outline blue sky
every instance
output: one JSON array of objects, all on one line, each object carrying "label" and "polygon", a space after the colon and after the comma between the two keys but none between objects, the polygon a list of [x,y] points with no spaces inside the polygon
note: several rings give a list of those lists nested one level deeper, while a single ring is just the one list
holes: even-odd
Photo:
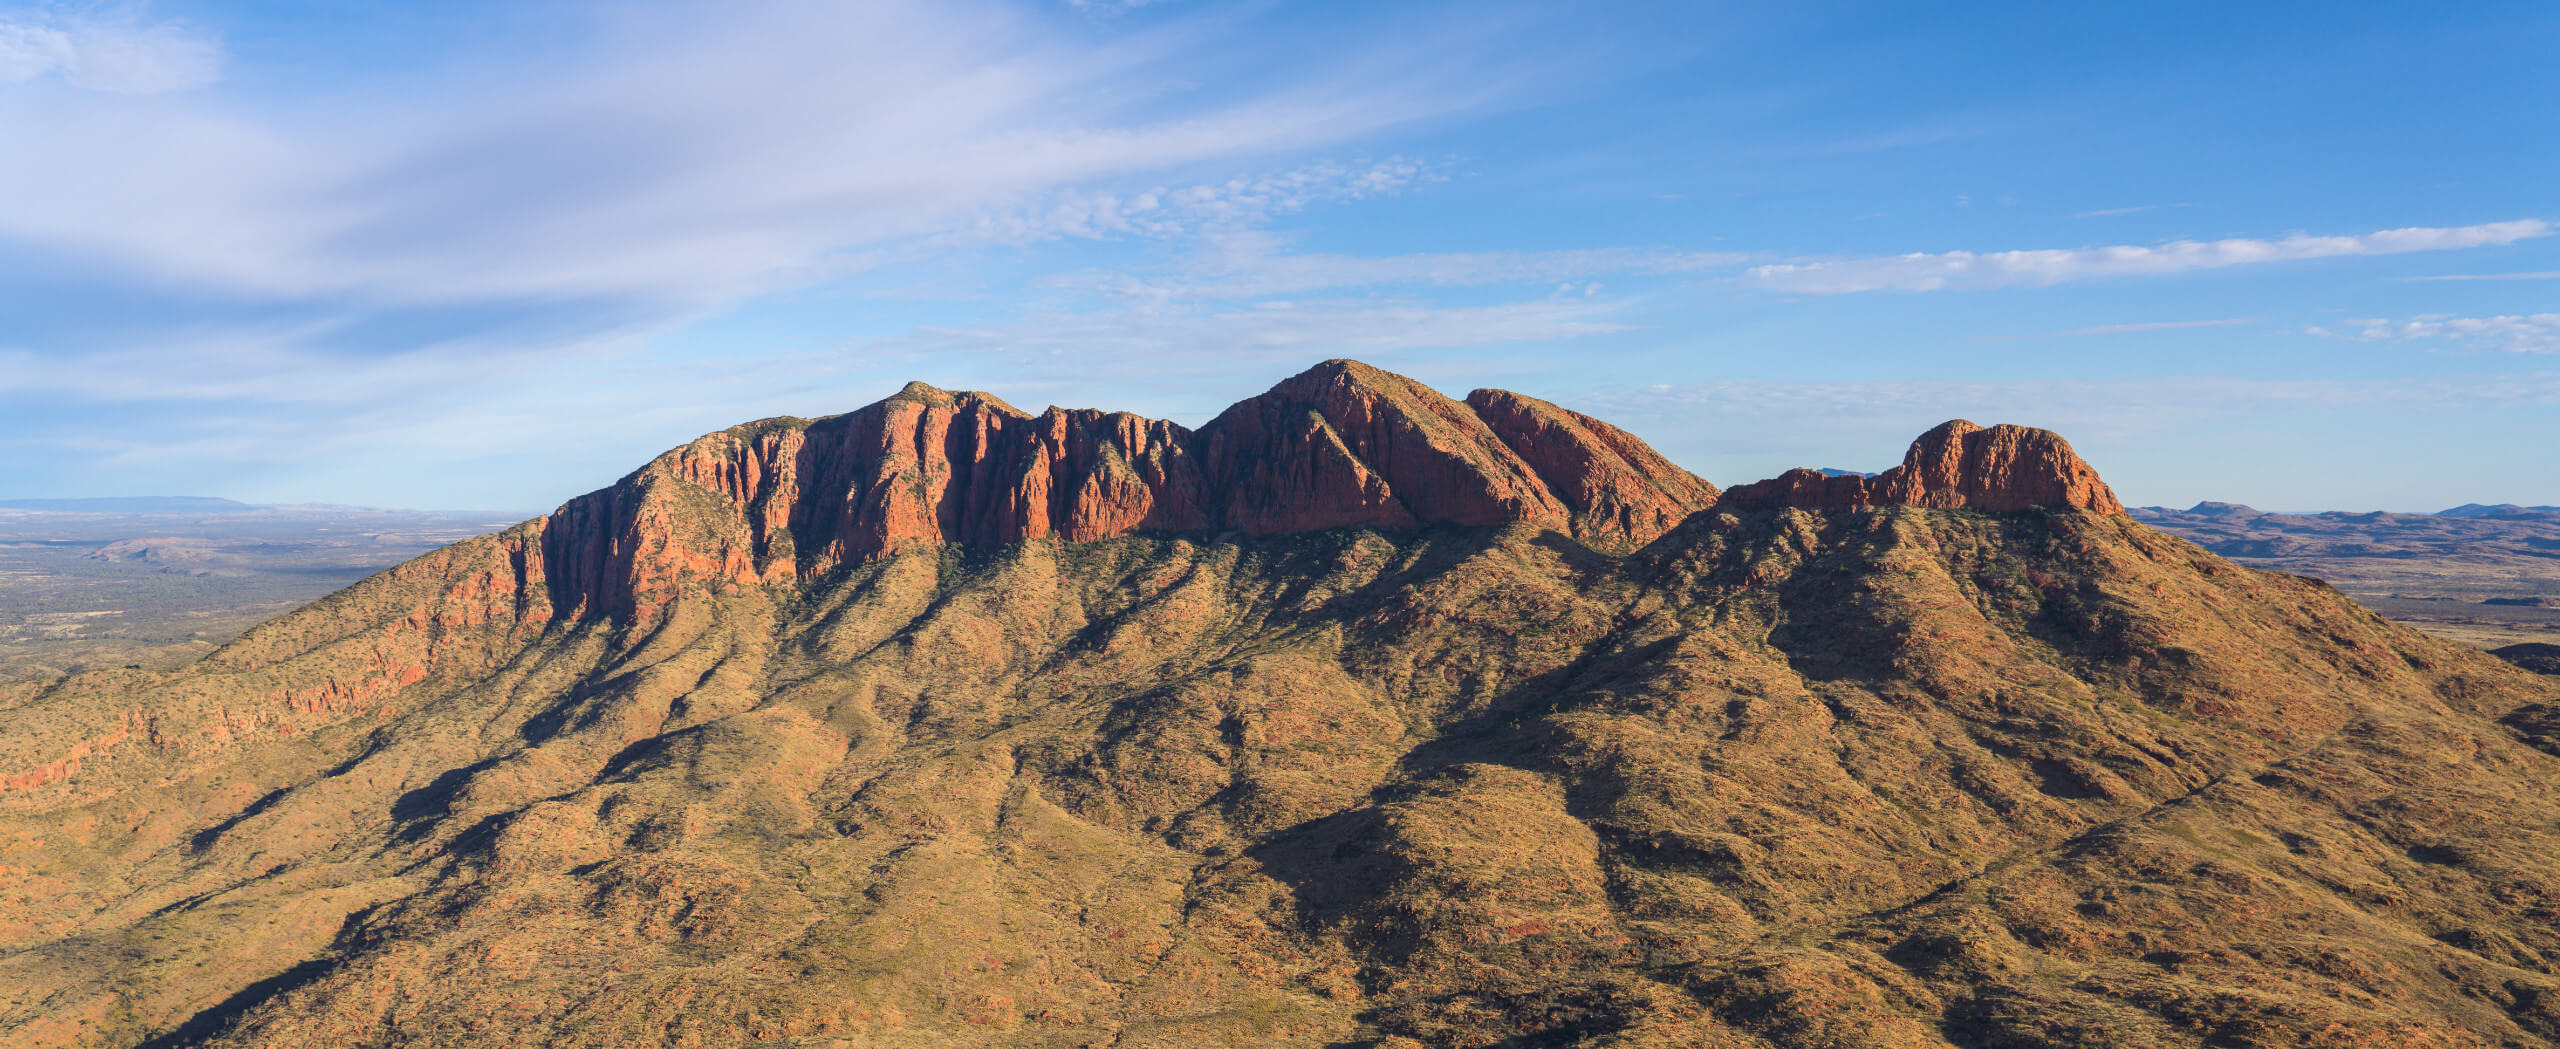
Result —
[{"label": "blue sky", "polygon": [[993,391],[1018,404],[1124,408],[1193,423],[1320,358],[1351,355],[1459,393],[1512,387],[1617,421],[1720,485],[1803,465],[1881,469],[1920,431],[1951,416],[2058,429],[2135,504],[2230,500],[2277,508],[2432,510],[2467,501],[2560,501],[2560,4],[1456,4],[936,2],[401,5],[309,2],[0,4],[0,497],[202,493],[251,500],[537,510],[609,481],[663,448],[746,418],[849,411],[913,380]]}]

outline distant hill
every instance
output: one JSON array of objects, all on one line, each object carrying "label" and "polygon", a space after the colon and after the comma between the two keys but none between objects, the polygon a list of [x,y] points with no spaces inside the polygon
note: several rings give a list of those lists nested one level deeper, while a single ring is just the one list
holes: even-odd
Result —
[{"label": "distant hill", "polygon": [[2437,516],[2454,517],[2482,517],[2527,514],[2560,513],[2560,506],[2543,505],[2537,506],[2524,506],[2516,504],[2487,504],[2470,503],[2438,512]]},{"label": "distant hill", "polygon": [[[2333,511],[2310,514],[2268,512],[2233,503],[2203,502],[2185,510],[2143,506],[2127,512],[2137,519],[2180,535],[2226,557],[2359,559],[2400,562],[2439,557],[2491,570],[2508,570],[2520,576],[2547,571],[2560,553],[2560,517],[2523,506],[2496,513],[2417,514]],[[2541,593],[2529,587],[2512,593],[2527,595]],[[2325,572],[2313,572],[2334,582],[2343,582]]]},{"label": "distant hill", "polygon": [[2127,512],[2138,519],[2156,523],[2158,519],[2194,518],[2198,517],[2226,519],[2261,517],[2274,512],[2289,517],[2336,519],[2464,518],[2535,517],[2560,514],[2560,506],[2468,503],[2431,514],[2398,514],[2385,511],[2330,511],[2295,513],[2261,510],[2244,504],[2214,501],[2203,501],[2183,510],[2162,506],[2131,507]]},{"label": "distant hill", "polygon": [[2533,507],[2463,507],[2443,513],[2271,513],[2232,503],[2204,502],[2185,510],[2148,506],[2128,511],[2135,518],[2247,565],[2321,578],[2383,615],[2485,647],[2560,637],[2560,514]]},{"label": "distant hill", "polygon": [[0,510],[104,514],[221,514],[257,512],[264,507],[223,498],[171,496],[134,496],[97,498],[0,500]]},{"label": "distant hill", "polygon": [[2560,645],[2540,643],[2522,643],[2491,650],[2491,654],[2499,657],[2521,668],[2547,675],[2560,675]]}]

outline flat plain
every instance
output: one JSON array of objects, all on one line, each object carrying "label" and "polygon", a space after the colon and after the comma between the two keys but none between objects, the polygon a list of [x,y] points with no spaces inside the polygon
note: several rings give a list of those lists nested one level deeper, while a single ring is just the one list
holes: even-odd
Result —
[{"label": "flat plain", "polygon": [[2560,643],[2560,511],[2542,507],[2495,509],[2461,508],[2440,514],[2326,512],[2314,514],[2272,513],[2230,503],[2202,503],[2182,511],[2150,506],[2131,510],[2131,516],[2247,566],[2321,579],[2386,617],[2447,638],[2489,649],[2523,643]]},{"label": "flat plain", "polygon": [[82,669],[126,666],[159,671],[185,665],[264,620],[295,609],[372,574],[457,540],[505,527],[528,514],[475,514],[315,506],[261,507],[216,500],[145,500],[73,504],[69,509],[0,508],[0,680],[53,676]]}]

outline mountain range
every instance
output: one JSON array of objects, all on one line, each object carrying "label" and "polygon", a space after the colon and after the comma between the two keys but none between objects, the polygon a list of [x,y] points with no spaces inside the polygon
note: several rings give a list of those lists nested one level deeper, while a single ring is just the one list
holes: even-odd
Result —
[{"label": "mountain range", "polygon": [[2058,435],[1949,422],[1877,476],[1802,470],[1721,492],[1607,423],[1503,390],[1453,399],[1386,371],[1334,360],[1239,403],[1197,430],[1120,413],[1018,410],[990,395],[917,386],[845,416],[757,421],[700,438],[541,518],[428,553],[259,627],[180,671],[108,670],[0,685],[0,1043],[16,1046],[1461,1046],[1908,1047],[2543,1046],[2560,1042],[2560,683],[2383,620],[2318,580],[2247,568],[2137,520]]}]

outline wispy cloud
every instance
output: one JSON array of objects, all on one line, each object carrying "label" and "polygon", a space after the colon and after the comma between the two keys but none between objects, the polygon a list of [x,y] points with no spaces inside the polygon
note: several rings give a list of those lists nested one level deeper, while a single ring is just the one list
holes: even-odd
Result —
[{"label": "wispy cloud", "polygon": [[1393,156],[1384,160],[1352,163],[1326,161],[1286,170],[1178,187],[1158,187],[1122,193],[1070,189],[1041,204],[983,216],[955,238],[1020,242],[1055,237],[1171,237],[1247,228],[1317,205],[1391,195],[1448,178],[1438,167],[1420,160]]},{"label": "wispy cloud", "polygon": [[2367,341],[2432,341],[2478,346],[2514,353],[2539,354],[2560,353],[2560,313],[2468,317],[2428,313],[2404,320],[2374,319],[2350,319],[2345,330],[2315,327],[2305,329],[2307,334]]},{"label": "wispy cloud", "polygon": [[1742,264],[1752,257],[1740,253],[1621,248],[1526,251],[1421,253],[1381,256],[1289,252],[1286,237],[1249,229],[1204,238],[1200,249],[1165,273],[1081,272],[1060,275],[1045,282],[1051,288],[1099,293],[1122,301],[1239,300],[1340,289],[1395,287],[1462,287],[1513,284],[1582,282],[1611,275],[1665,275],[1695,273]]},{"label": "wispy cloud", "polygon": [[[1456,306],[1413,300],[1325,300],[1177,310],[1115,310],[1034,315],[997,325],[925,327],[903,336],[863,342],[866,352],[923,357],[966,355],[998,359],[1029,368],[1063,368],[1089,380],[1098,366],[1147,370],[1188,361],[1230,372],[1239,360],[1297,363],[1322,357],[1535,343],[1620,332],[1635,326],[1616,317],[1622,303],[1576,297]],[[1203,347],[1218,347],[1215,355],[1203,355]]]},{"label": "wispy cloud", "polygon": [[2349,236],[2294,235],[2274,240],[2235,238],[2212,241],[2178,241],[2156,246],[2136,245],[1982,253],[1951,251],[1758,266],[1747,271],[1743,281],[1751,287],[1801,294],[1836,294],[1883,290],[1914,291],[1986,289],[2013,286],[2043,286],[2093,278],[2160,274],[2309,259],[2449,250],[2506,244],[2552,234],[2553,224],[2540,218],[2447,228],[2403,228]]},{"label": "wispy cloud", "polygon": [[483,479],[441,499],[535,505],[604,482],[674,442],[752,417],[837,412],[884,395],[908,378],[996,391],[1035,409],[1041,397],[1198,421],[1235,397],[1238,371],[1284,375],[1315,359],[1352,354],[1403,368],[1432,353],[1475,353],[1630,331],[1619,301],[1575,296],[1456,306],[1411,299],[1359,299],[1035,313],[988,324],[922,326],[897,335],[760,349],[751,368],[726,355],[687,357],[656,344],[662,328],[639,327],[551,344],[549,353],[528,357],[501,340],[454,340],[389,354],[349,358],[327,349],[327,326],[266,327],[67,358],[0,347],[0,389],[29,406],[104,402],[150,406],[151,425],[134,426],[134,413],[61,412],[45,429],[0,428],[0,449],[15,445],[75,454],[94,469],[182,484],[189,470],[291,476],[297,493],[321,477],[352,498],[399,502],[405,470],[449,473],[534,450],[556,471],[547,478]]},{"label": "wispy cloud", "polygon": [[1220,210],[1280,209],[1427,176],[1420,167],[1302,168],[1164,195],[1153,210],[1091,188],[1209,165],[1243,170],[1473,103],[1491,89],[1456,72],[1457,56],[1369,55],[1246,94],[1135,97],[1113,86],[1173,77],[1207,41],[1185,26],[1126,33],[1099,44],[1056,33],[1016,12],[971,3],[760,1],[659,10],[595,32],[593,45],[434,90],[359,96],[331,109],[247,109],[204,95],[148,107],[100,97],[0,102],[0,239],[38,245],[62,258],[239,297],[409,304],[612,299],[680,310],[822,278],[858,265],[881,246],[975,229],[982,215],[1021,213],[1043,199],[1070,201],[1018,226],[1027,231],[1105,231],[1159,214],[1210,222]]},{"label": "wispy cloud", "polygon": [[220,38],[179,21],[145,22],[129,13],[38,11],[0,15],[0,84],[27,82],[52,77],[77,88],[120,94],[154,94],[190,90],[214,83],[222,74],[224,51]]},{"label": "wispy cloud", "polygon": [[1360,155],[1364,137],[1496,99],[1512,73],[1482,67],[1501,42],[1330,41],[1326,59],[1223,80],[1205,69],[1249,20],[1202,16],[1094,32],[1076,20],[978,0],[708,0],[645,7],[588,7],[559,47],[478,52],[397,74],[399,90],[349,90],[283,105],[262,88],[138,97],[5,78],[104,84],[104,37],[0,14],[0,279],[16,305],[53,292],[151,308],[39,314],[48,331],[0,331],[0,440],[71,450],[15,483],[74,487],[104,463],[224,464],[229,476],[288,470],[384,499],[383,465],[437,460],[443,484],[486,484],[457,463],[546,440],[544,458],[585,455],[617,472],[676,436],[762,413],[834,410],[870,397],[873,373],[909,348],[995,359],[976,331],[1031,347],[1158,347],[1168,358],[1209,345],[1376,348],[1610,331],[1601,306],[1543,301],[1436,314],[1432,303],[1390,301],[1180,309],[1114,329],[1109,299],[978,329],[946,327],[808,357],[813,334],[706,347],[676,336],[759,298],[894,263],[915,264],[903,281],[1057,239],[1199,240],[1329,204],[1409,192],[1448,175],[1437,161]]},{"label": "wispy cloud", "polygon": [[2002,341],[2113,335],[2190,329],[2239,326],[2256,323],[2259,318],[2243,317],[2222,319],[2131,323],[2095,326],[2062,331],[2028,334],[1979,336],[1967,341]]},{"label": "wispy cloud", "polygon": [[2435,275],[2406,277],[2401,280],[2416,282],[2468,281],[2560,280],[2560,271],[2541,271],[2508,273]]}]

